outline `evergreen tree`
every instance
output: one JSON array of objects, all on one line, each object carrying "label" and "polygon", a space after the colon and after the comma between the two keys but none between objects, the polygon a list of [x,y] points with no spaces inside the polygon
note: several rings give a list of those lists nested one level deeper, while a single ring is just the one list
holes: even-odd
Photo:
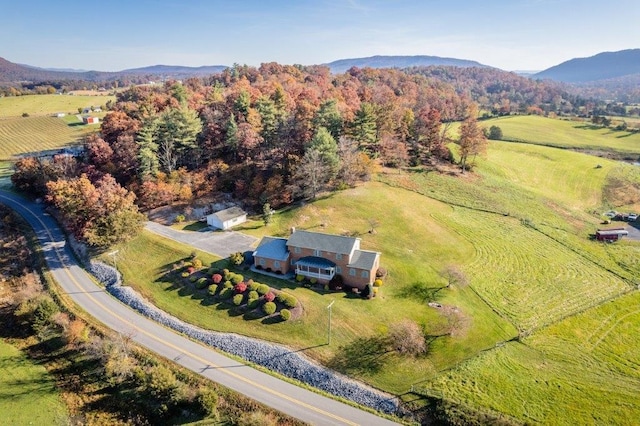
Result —
[{"label": "evergreen tree", "polygon": [[330,172],[332,178],[336,174],[339,166],[338,147],[335,140],[326,128],[322,127],[319,127],[316,132],[310,143],[309,150],[313,150],[318,152],[321,159]]},{"label": "evergreen tree", "polygon": [[140,147],[138,152],[139,172],[140,177],[155,176],[159,170],[158,149],[158,145],[155,141],[155,134],[157,127],[157,120],[150,120],[145,123],[136,136],[136,141]]},{"label": "evergreen tree", "polygon": [[377,156],[378,149],[377,145],[378,143],[376,119],[375,109],[373,105],[367,102],[362,102],[360,108],[357,112],[354,121],[353,120],[351,135],[354,140],[358,142],[361,149],[373,156]]}]

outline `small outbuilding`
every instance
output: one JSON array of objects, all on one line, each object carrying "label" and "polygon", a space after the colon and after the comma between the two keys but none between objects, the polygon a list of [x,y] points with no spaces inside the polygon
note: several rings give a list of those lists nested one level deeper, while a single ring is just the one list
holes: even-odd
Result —
[{"label": "small outbuilding", "polygon": [[83,119],[84,124],[98,124],[99,122],[99,118],[94,116],[84,116]]},{"label": "small outbuilding", "polygon": [[234,226],[244,223],[247,219],[247,213],[239,207],[231,207],[206,216],[206,220],[208,225],[215,228],[225,230],[229,229]]},{"label": "small outbuilding", "polygon": [[624,236],[628,235],[628,231],[623,228],[616,228],[610,229],[597,230],[595,236],[596,240],[601,241],[612,242],[620,240]]}]

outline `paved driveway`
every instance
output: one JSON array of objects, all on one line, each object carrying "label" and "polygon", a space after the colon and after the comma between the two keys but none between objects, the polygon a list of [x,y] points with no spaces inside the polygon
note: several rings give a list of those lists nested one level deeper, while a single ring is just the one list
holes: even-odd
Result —
[{"label": "paved driveway", "polygon": [[640,241],[640,222],[636,221],[636,222],[629,223],[625,228],[628,232],[629,233],[627,237],[628,239],[636,241]]},{"label": "paved driveway", "polygon": [[193,246],[193,247],[216,255],[225,258],[231,254],[237,252],[253,251],[257,238],[233,231],[212,231],[208,228],[200,231],[184,231],[178,230],[150,221],[146,223],[145,229],[167,238]]}]

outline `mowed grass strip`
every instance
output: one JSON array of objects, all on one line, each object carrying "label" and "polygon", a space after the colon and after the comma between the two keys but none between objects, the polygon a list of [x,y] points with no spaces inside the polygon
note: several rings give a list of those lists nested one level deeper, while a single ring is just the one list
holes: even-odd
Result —
[{"label": "mowed grass strip", "polygon": [[0,97],[0,118],[13,117],[19,117],[26,113],[32,116],[50,115],[60,112],[68,114],[78,114],[78,108],[95,107],[100,107],[104,110],[105,105],[110,100],[115,102],[115,96],[106,95],[102,96],[70,95],[61,95],[51,94],[49,95],[29,95],[10,97]]},{"label": "mowed grass strip", "polygon": [[640,294],[634,293],[567,319],[539,332],[520,343],[511,343],[504,347],[483,354],[448,372],[424,387],[444,393],[447,398],[480,407],[488,407],[528,422],[555,425],[595,424],[636,424],[640,414],[638,399],[640,392],[640,374],[636,366],[640,363],[640,342],[637,338],[637,330],[640,325]]},{"label": "mowed grass strip", "polygon": [[532,115],[528,116],[514,116],[504,117],[481,121],[482,126],[488,128],[494,125],[500,127],[503,133],[503,141],[513,141],[564,148],[587,149],[602,151],[616,151],[621,153],[634,154],[640,154],[640,133],[633,133],[626,131],[617,131],[607,128],[602,128],[585,121],[574,121],[555,119]]},{"label": "mowed grass strip", "polygon": [[45,425],[61,424],[66,417],[66,409],[61,400],[55,385],[55,381],[42,366],[33,363],[18,349],[0,339],[0,411],[3,424],[11,425],[32,424]]},{"label": "mowed grass strip", "polygon": [[99,131],[99,126],[69,126],[60,118],[44,117],[31,117],[0,120],[0,159],[8,159],[19,154],[55,149],[78,142],[89,133]]}]

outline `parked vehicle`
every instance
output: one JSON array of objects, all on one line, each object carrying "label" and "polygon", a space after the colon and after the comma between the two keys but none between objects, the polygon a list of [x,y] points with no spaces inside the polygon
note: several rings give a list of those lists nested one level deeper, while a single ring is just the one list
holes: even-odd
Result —
[{"label": "parked vehicle", "polygon": [[634,213],[630,213],[627,217],[627,220],[630,221],[636,221],[638,217],[638,215]]}]

